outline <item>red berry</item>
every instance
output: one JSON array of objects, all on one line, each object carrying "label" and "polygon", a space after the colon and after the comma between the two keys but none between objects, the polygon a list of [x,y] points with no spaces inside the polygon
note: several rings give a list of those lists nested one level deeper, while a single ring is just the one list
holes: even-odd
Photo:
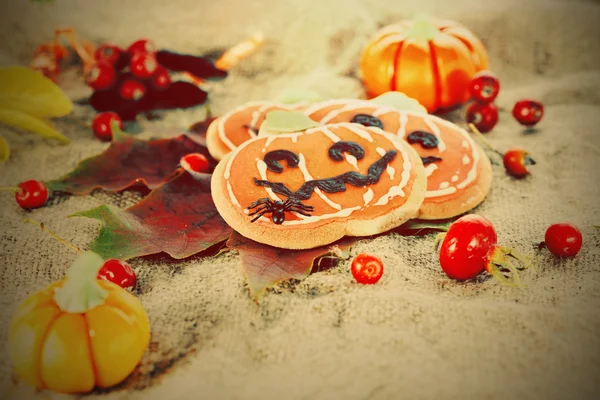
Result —
[{"label": "red berry", "polygon": [[97,61],[105,61],[112,65],[116,64],[120,57],[123,51],[120,47],[110,44],[103,44],[96,49],[94,56]]},{"label": "red berry", "polygon": [[512,176],[516,178],[523,178],[529,174],[527,167],[529,165],[535,165],[536,163],[529,155],[529,153],[523,149],[519,148],[512,148],[505,153],[503,157],[503,163],[507,173]]},{"label": "red berry", "polygon": [[23,182],[18,185],[21,191],[15,193],[15,198],[20,207],[24,209],[31,209],[41,207],[45,204],[49,197],[49,192],[46,186],[43,182],[35,180],[30,180]]},{"label": "red berry", "polygon": [[89,86],[95,90],[104,90],[108,89],[115,83],[116,79],[116,73],[113,66],[106,61],[98,61],[89,71],[85,79],[88,86]]},{"label": "red berry", "polygon": [[139,100],[144,96],[146,92],[146,88],[141,82],[131,79],[125,79],[121,85],[119,93],[123,99],[128,100],[135,100],[135,101]]},{"label": "red berry", "polygon": [[191,173],[207,173],[209,170],[209,163],[207,158],[203,154],[197,153],[191,153],[181,158],[180,163],[183,168],[187,171]]},{"label": "red berry", "polygon": [[512,113],[515,119],[521,124],[530,127],[535,125],[542,119],[544,112],[544,108],[542,103],[535,100],[526,99],[516,102],[513,108]]},{"label": "red berry", "polygon": [[440,250],[439,258],[441,268],[450,278],[458,280],[464,280],[471,279],[478,275],[486,269],[486,256],[496,247],[497,241],[497,236],[492,222],[482,216],[474,214],[468,214],[455,221],[450,227],[444,238]]},{"label": "red berry", "polygon": [[545,236],[545,245],[552,254],[559,257],[571,257],[576,255],[582,247],[582,235],[579,229],[574,225],[567,223],[551,224],[546,231]]},{"label": "red berry", "polygon": [[147,79],[153,76],[159,66],[153,54],[143,53],[137,53],[132,57],[129,65],[130,71],[132,75],[140,79]]},{"label": "red berry", "polygon": [[474,124],[479,131],[483,133],[490,132],[496,124],[498,120],[498,111],[496,107],[491,103],[485,104],[481,104],[474,102],[467,107],[467,112],[466,119],[468,123]]},{"label": "red berry", "polygon": [[500,88],[500,84],[496,76],[491,71],[481,71],[475,74],[469,85],[469,90],[471,95],[474,100],[480,103],[485,104],[493,102],[499,93]]},{"label": "red berry", "polygon": [[123,288],[131,287],[135,287],[137,280],[135,273],[129,264],[123,261],[116,259],[108,259],[103,265],[99,271],[97,277],[99,279],[103,279],[114,283]]},{"label": "red berry", "polygon": [[161,66],[159,66],[156,71],[152,78],[151,82],[152,86],[158,90],[162,90],[166,89],[170,86],[171,82],[170,75],[167,69]]},{"label": "red berry", "polygon": [[156,46],[153,41],[146,39],[140,39],[131,44],[126,51],[132,56],[138,53],[152,53],[156,52]]},{"label": "red berry", "polygon": [[121,119],[117,113],[113,112],[104,112],[96,115],[92,123],[92,128],[94,133],[100,140],[107,141],[111,141],[113,136],[111,125],[111,121],[118,121],[120,129],[123,129],[123,124]]},{"label": "red berry", "polygon": [[363,284],[374,284],[378,282],[382,276],[384,268],[381,259],[375,255],[368,253],[361,253],[354,258],[351,265],[351,273],[357,282]]}]

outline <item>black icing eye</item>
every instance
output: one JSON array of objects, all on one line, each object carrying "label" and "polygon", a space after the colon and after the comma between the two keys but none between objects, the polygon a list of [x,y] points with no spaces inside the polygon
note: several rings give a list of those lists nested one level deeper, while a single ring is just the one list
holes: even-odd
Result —
[{"label": "black icing eye", "polygon": [[369,127],[377,127],[381,129],[383,129],[383,124],[381,120],[374,116],[367,114],[357,114],[352,118],[350,122],[355,123],[361,124],[361,125]]},{"label": "black icing eye", "polygon": [[421,157],[421,159],[424,165],[427,165],[431,163],[432,163],[443,160],[439,157],[435,156],[429,156],[425,157]]},{"label": "black icing eye", "polygon": [[353,156],[358,160],[362,159],[365,155],[364,150],[358,143],[347,141],[338,141],[329,148],[329,156],[332,160],[336,161],[340,161],[344,160],[343,153],[348,153]]},{"label": "black icing eye", "polygon": [[300,160],[298,155],[288,150],[275,150],[270,152],[266,153],[263,159],[266,164],[268,169],[273,172],[277,173],[281,173],[283,170],[283,166],[278,161],[285,160],[289,168],[296,168]]},{"label": "black icing eye", "polygon": [[439,142],[437,137],[430,133],[425,131],[414,131],[407,136],[407,141],[411,144],[420,143],[423,148],[429,149],[436,148]]}]

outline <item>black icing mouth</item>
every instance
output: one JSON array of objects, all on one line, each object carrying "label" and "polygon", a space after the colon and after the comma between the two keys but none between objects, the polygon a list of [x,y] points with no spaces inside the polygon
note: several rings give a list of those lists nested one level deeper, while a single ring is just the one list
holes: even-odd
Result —
[{"label": "black icing mouth", "polygon": [[292,192],[283,182],[273,182],[266,180],[261,180],[254,178],[255,185],[270,188],[275,193],[297,200],[306,200],[310,198],[317,187],[325,193],[337,193],[346,191],[346,183],[356,187],[360,187],[374,184],[379,182],[381,175],[391,161],[396,157],[397,150],[388,150],[380,159],[376,161],[370,166],[366,175],[361,174],[355,171],[350,171],[334,177],[322,179],[306,181],[296,192]]}]

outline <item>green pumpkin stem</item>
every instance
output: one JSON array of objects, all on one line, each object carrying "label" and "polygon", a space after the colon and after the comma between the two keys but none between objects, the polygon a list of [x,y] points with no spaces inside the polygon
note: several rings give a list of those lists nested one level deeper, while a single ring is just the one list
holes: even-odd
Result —
[{"label": "green pumpkin stem", "polygon": [[439,35],[440,32],[433,22],[431,17],[423,14],[417,14],[413,19],[413,23],[411,27],[407,30],[406,35],[407,38],[422,39],[428,41],[432,40]]},{"label": "green pumpkin stem", "polygon": [[64,284],[55,290],[54,300],[59,307],[63,312],[74,313],[84,313],[93,308],[103,304],[109,293],[99,285],[97,281],[97,276],[99,271],[104,263],[104,259],[96,253],[88,251],[82,253],[76,258],[71,267],[67,271]]}]

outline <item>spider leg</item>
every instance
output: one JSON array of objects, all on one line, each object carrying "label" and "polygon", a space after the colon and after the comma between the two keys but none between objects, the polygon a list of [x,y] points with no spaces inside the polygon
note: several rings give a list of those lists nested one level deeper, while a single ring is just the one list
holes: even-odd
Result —
[{"label": "spider leg", "polygon": [[269,207],[265,206],[262,207],[257,209],[251,213],[247,214],[250,216],[252,216],[262,212],[269,212]]},{"label": "spider leg", "polygon": [[293,204],[293,208],[294,207],[307,211],[314,211],[314,206],[306,205],[300,202],[297,202]]},{"label": "spider leg", "polygon": [[271,200],[268,198],[261,198],[256,201],[250,204],[250,206],[248,206],[248,209],[251,209],[256,207],[260,205],[267,205],[271,203]]},{"label": "spider leg", "polygon": [[266,213],[269,211],[265,210],[261,212],[255,217],[255,218],[250,221],[252,223],[259,219],[261,217]]},{"label": "spider leg", "polygon": [[291,209],[288,211],[293,212],[295,212],[302,215],[307,216],[312,216],[306,212],[302,210],[296,209]]}]

